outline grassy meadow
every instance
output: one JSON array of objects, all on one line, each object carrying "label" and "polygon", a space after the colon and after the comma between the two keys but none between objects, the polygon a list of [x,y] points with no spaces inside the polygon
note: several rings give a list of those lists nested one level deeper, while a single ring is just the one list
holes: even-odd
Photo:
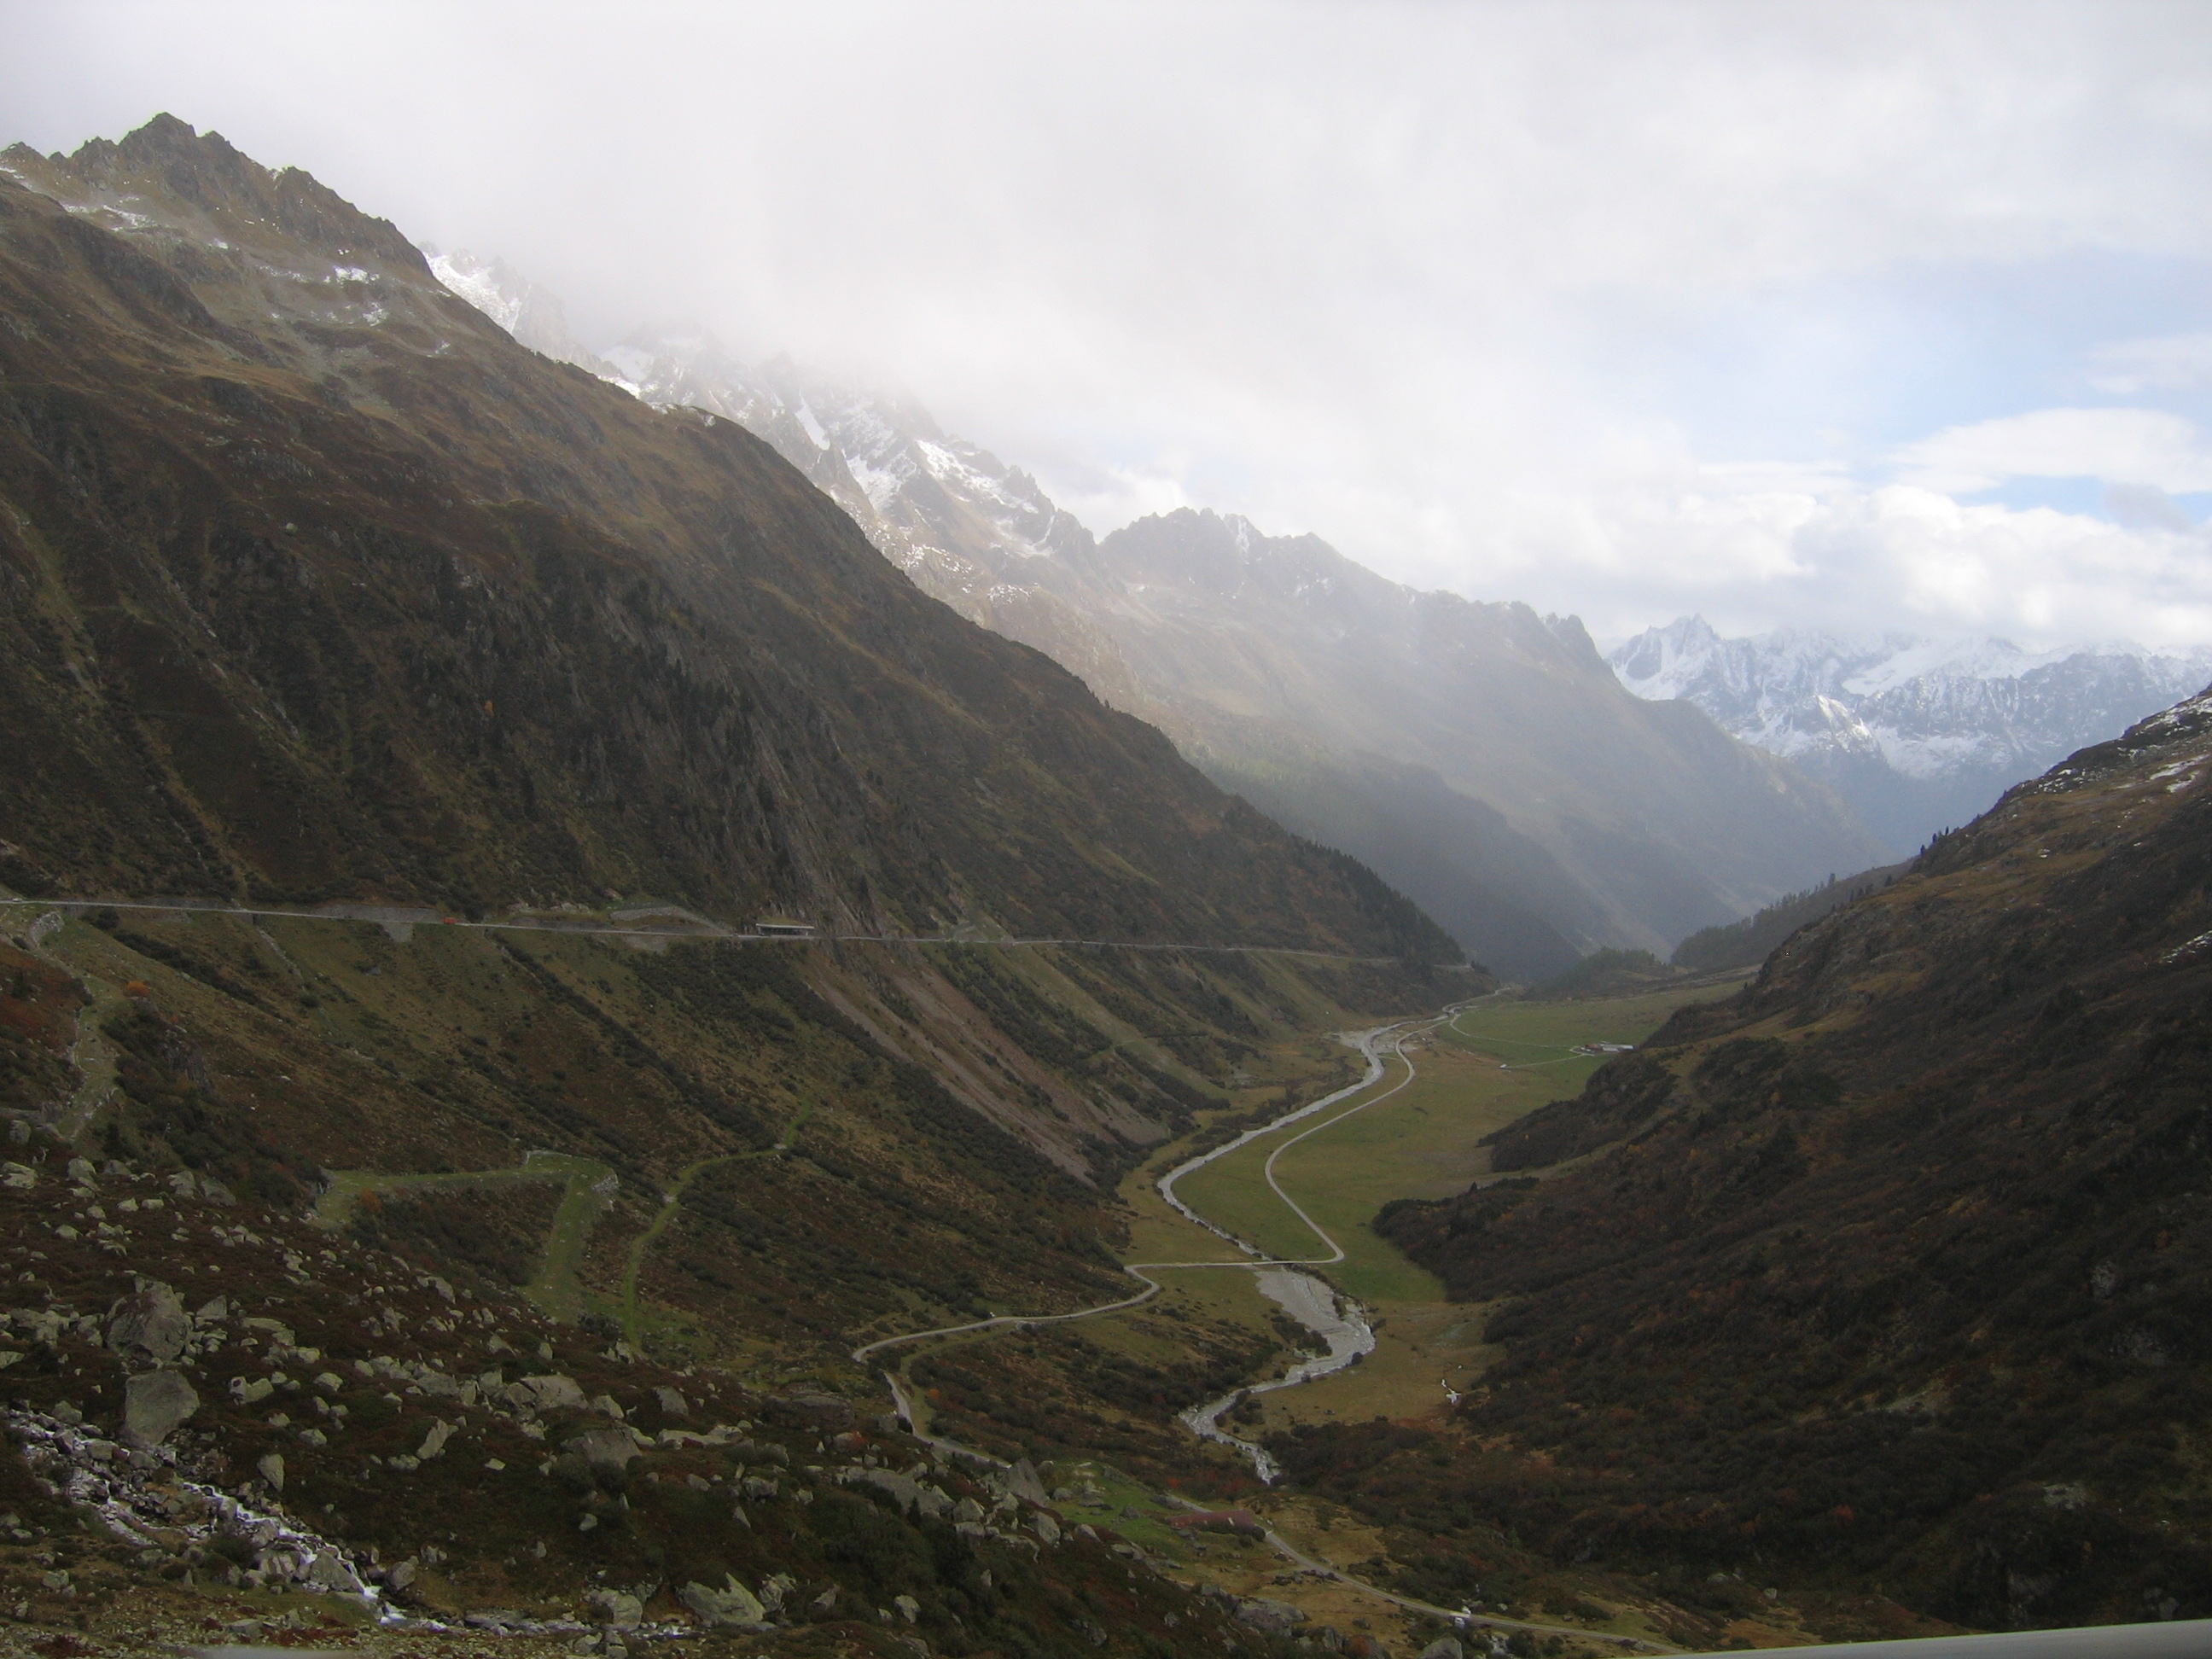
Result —
[{"label": "grassy meadow", "polygon": [[[1464,1383],[1487,1363],[1480,1310],[1445,1304],[1439,1282],[1369,1230],[1372,1216],[1394,1198],[1449,1196],[1490,1172],[1483,1137],[1536,1107],[1578,1091],[1604,1058],[1572,1052],[1591,1042],[1634,1043],[1650,1035],[1678,1006],[1729,994],[1735,983],[1673,988],[1626,998],[1555,1003],[1481,1002],[1408,1039],[1373,1088],[1321,1115],[1261,1138],[1184,1178],[1176,1192],[1200,1213],[1275,1255],[1295,1260],[1331,1253],[1268,1187],[1262,1171],[1275,1153],[1274,1180],[1346,1254],[1322,1274],[1370,1309],[1377,1323],[1378,1349],[1359,1365],[1312,1384],[1264,1397],[1269,1425],[1331,1417],[1413,1416],[1442,1403],[1441,1376]],[[1177,1158],[1169,1153],[1128,1179],[1123,1192],[1136,1211],[1130,1260],[1237,1260],[1234,1249],[1177,1217],[1160,1201],[1152,1185]],[[1210,1269],[1164,1273],[1168,1281],[1208,1280],[1202,1294],[1218,1315],[1242,1306],[1250,1319],[1264,1320],[1269,1309],[1244,1273]]]}]

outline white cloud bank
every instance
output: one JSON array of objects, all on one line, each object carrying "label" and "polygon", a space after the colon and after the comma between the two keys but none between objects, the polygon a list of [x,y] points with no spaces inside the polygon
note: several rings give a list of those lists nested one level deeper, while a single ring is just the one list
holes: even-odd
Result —
[{"label": "white cloud bank", "polygon": [[[1849,621],[2211,637],[2185,514],[2146,492],[2202,489],[2203,436],[2160,399],[2212,383],[2212,310],[2176,302],[2131,319],[2071,383],[1930,398],[1925,420],[1876,421],[1877,392],[1957,374],[1948,344],[1986,310],[1976,289],[2088,258],[2212,270],[2212,7],[2140,0],[1678,0],[1674,3],[1466,3],[657,4],[384,0],[171,4],[12,5],[0,89],[9,131],[49,149],[118,134],[165,107],[273,163],[295,163],[418,237],[499,252],[567,298],[580,328],[609,337],[644,319],[692,318],[745,350],[872,368],[1042,481],[1097,527],[1185,501],[1243,513],[1273,531],[1314,531],[1395,578],[1583,612],[1601,628],[1632,628],[1695,608],[1751,626]],[[2056,469],[2106,480],[2121,523],[1947,501],[1944,492]],[[1706,323],[1771,304],[1787,310],[1788,371],[1699,356]],[[1919,336],[1880,336],[1835,289],[1899,270],[1927,276]],[[1777,441],[1759,449],[1757,398],[1709,419],[1740,368],[1776,398]]]},{"label": "white cloud bank", "polygon": [[2212,490],[2212,436],[2182,416],[2158,410],[2128,408],[2058,408],[1950,428],[1909,447],[1899,453],[1905,482],[1949,494],[1981,494],[2014,478],[2091,479],[2187,495]]},{"label": "white cloud bank", "polygon": [[2185,391],[2212,387],[2212,331],[2203,331],[2112,343],[2095,354],[2089,379],[2098,390],[2130,398],[2150,391]]},{"label": "white cloud bank", "polygon": [[2157,522],[2131,526],[2047,508],[1972,503],[1912,483],[1869,488],[1844,483],[1820,493],[1691,489],[1666,500],[1646,495],[1613,502],[1592,517],[1613,565],[1582,609],[1602,635],[1625,636],[1660,609],[1700,610],[1724,630],[1758,631],[1778,617],[1848,632],[1989,633],[2030,646],[2130,638],[2155,647],[2212,641],[2212,540],[2200,529]]}]

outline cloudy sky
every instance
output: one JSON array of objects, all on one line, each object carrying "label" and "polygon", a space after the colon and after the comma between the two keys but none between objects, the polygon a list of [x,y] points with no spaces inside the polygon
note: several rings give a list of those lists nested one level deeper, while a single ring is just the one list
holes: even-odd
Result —
[{"label": "cloudy sky", "polygon": [[1605,636],[1698,610],[1729,632],[1782,625],[2212,644],[2212,3],[1849,3],[1010,5],[113,4],[1,0],[0,135],[60,149],[169,111],[274,164],[299,164],[420,240],[501,254],[567,297],[580,332],[603,344],[643,320],[701,322],[748,352],[781,350],[904,386],[954,428],[1027,468],[1097,531],[1184,502],[1243,513],[1273,533],[1311,530],[1400,580],[1578,612]]}]

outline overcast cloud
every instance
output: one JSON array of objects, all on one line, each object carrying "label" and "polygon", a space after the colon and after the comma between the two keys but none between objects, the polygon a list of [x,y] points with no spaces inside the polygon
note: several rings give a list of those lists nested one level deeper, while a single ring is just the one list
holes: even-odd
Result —
[{"label": "overcast cloud", "polygon": [[125,131],[164,107],[272,164],[297,163],[421,240],[501,254],[566,296],[582,332],[605,342],[641,319],[698,320],[751,353],[779,350],[905,386],[957,430],[1025,466],[1096,530],[1184,501],[1245,514],[1271,532],[1312,530],[1393,577],[1580,613],[1605,635],[1701,609],[1719,625],[1989,629],[2039,644],[2098,636],[2212,643],[2212,6],[2158,3],[1258,6],[1152,6],[1,5],[0,127],[47,150]]}]

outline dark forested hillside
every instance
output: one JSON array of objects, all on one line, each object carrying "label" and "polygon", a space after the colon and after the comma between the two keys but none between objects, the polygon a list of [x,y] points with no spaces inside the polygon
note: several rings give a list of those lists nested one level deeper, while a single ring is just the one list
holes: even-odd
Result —
[{"label": "dark forested hillside", "polygon": [[1500,1178],[1447,1202],[1400,1205],[1379,1224],[1463,1298],[1495,1304],[1487,1328],[1506,1354],[1462,1407],[1443,1473],[1423,1475],[1428,1448],[1363,1460],[1359,1430],[1316,1431],[1285,1449],[1294,1470],[1450,1527],[1455,1510],[1489,1514],[1558,1554],[1880,1586],[1938,1614],[1985,1627],[2212,1613],[2212,1516],[2203,1445],[2212,1383],[2212,698],[2197,698],[2077,756],[1928,851],[1905,875],[1797,933],[1737,998],[1683,1011],[1647,1046],[1600,1071],[1580,1097],[1538,1110],[1494,1138]]},{"label": "dark forested hillside", "polygon": [[1759,964],[1796,930],[1893,878],[1908,866],[1899,864],[1867,871],[1847,878],[1831,877],[1825,884],[1786,896],[1735,922],[1703,929],[1684,939],[1671,955],[1674,966],[1699,972]]}]

